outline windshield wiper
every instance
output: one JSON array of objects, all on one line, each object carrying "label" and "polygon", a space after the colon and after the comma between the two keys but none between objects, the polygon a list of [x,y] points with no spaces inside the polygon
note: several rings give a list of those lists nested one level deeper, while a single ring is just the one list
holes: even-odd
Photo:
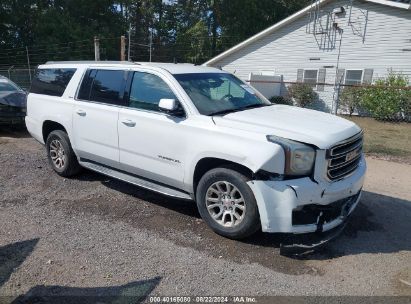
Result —
[{"label": "windshield wiper", "polygon": [[225,110],[219,111],[208,114],[208,116],[221,115],[229,114],[230,113],[236,112],[240,109],[227,109]]},{"label": "windshield wiper", "polygon": [[273,104],[252,104],[254,105],[249,105],[242,108],[240,109],[243,110],[255,108],[257,108],[270,106]]},{"label": "windshield wiper", "polygon": [[250,105],[235,109],[228,109],[211,113],[209,116],[219,115],[223,115],[227,114],[241,111],[249,109],[264,107],[273,105],[271,104],[253,104],[251,105]]}]

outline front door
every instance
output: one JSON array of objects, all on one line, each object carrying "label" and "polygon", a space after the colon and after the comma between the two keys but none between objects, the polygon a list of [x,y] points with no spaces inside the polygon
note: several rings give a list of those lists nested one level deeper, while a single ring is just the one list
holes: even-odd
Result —
[{"label": "front door", "polygon": [[124,170],[152,180],[183,189],[184,169],[184,164],[188,141],[186,137],[185,117],[176,117],[160,112],[158,106],[160,99],[165,98],[171,98],[178,99],[168,85],[160,76],[144,72],[134,72],[127,106],[120,110],[118,126],[119,138],[120,163]]}]

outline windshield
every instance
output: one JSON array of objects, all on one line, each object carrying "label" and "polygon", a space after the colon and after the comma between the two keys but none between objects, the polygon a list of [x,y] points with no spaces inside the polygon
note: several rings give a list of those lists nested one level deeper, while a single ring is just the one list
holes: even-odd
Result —
[{"label": "windshield", "polygon": [[13,85],[13,84],[9,82],[5,79],[0,79],[0,92],[3,92],[18,91],[18,88]]},{"label": "windshield", "polygon": [[270,105],[272,104],[252,88],[237,78],[233,75],[225,73],[194,73],[190,74],[178,74],[174,75],[177,80],[189,96],[201,114],[206,115],[213,115],[224,114],[244,110],[250,108],[261,107]]}]

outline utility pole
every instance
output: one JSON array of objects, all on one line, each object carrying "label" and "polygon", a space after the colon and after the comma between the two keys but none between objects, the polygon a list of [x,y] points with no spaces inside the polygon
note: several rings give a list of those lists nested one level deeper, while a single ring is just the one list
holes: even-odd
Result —
[{"label": "utility pole", "polygon": [[153,37],[152,28],[150,31],[150,37],[149,50],[150,54],[149,59],[150,63],[152,60],[152,41]]},{"label": "utility pole", "polygon": [[128,53],[127,60],[130,61],[130,57],[131,43],[131,23],[129,23],[128,39]]},{"label": "utility pole", "polygon": [[337,115],[338,111],[341,89],[341,84],[343,79],[338,79],[338,73],[340,62],[341,50],[343,35],[343,31],[341,28],[337,27],[336,29],[340,35],[339,47],[338,52],[336,68],[336,75],[334,91],[333,97],[332,114]]},{"label": "utility pole", "polygon": [[28,51],[28,47],[26,46],[27,63],[28,65],[29,74],[30,84],[32,81],[31,73],[30,64],[29,55]]},{"label": "utility pole", "polygon": [[96,35],[94,38],[94,47],[95,57],[95,61],[100,61],[100,55],[99,44],[99,40]]},{"label": "utility pole", "polygon": [[120,41],[121,43],[120,48],[120,59],[121,61],[125,61],[125,37],[126,36],[122,35]]}]

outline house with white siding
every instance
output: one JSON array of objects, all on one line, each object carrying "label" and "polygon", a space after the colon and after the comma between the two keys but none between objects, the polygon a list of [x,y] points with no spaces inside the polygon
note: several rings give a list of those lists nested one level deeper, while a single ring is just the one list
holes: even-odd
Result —
[{"label": "house with white siding", "polygon": [[[248,81],[269,98],[273,95],[285,95],[287,83],[298,82],[312,83],[314,89],[320,98],[314,107],[326,111],[335,111],[341,84],[371,84],[375,79],[387,76],[389,70],[406,75],[411,79],[411,0],[315,0],[307,7],[206,62],[204,65],[217,67],[235,74],[242,79]],[[266,83],[270,79],[281,83]]]}]

